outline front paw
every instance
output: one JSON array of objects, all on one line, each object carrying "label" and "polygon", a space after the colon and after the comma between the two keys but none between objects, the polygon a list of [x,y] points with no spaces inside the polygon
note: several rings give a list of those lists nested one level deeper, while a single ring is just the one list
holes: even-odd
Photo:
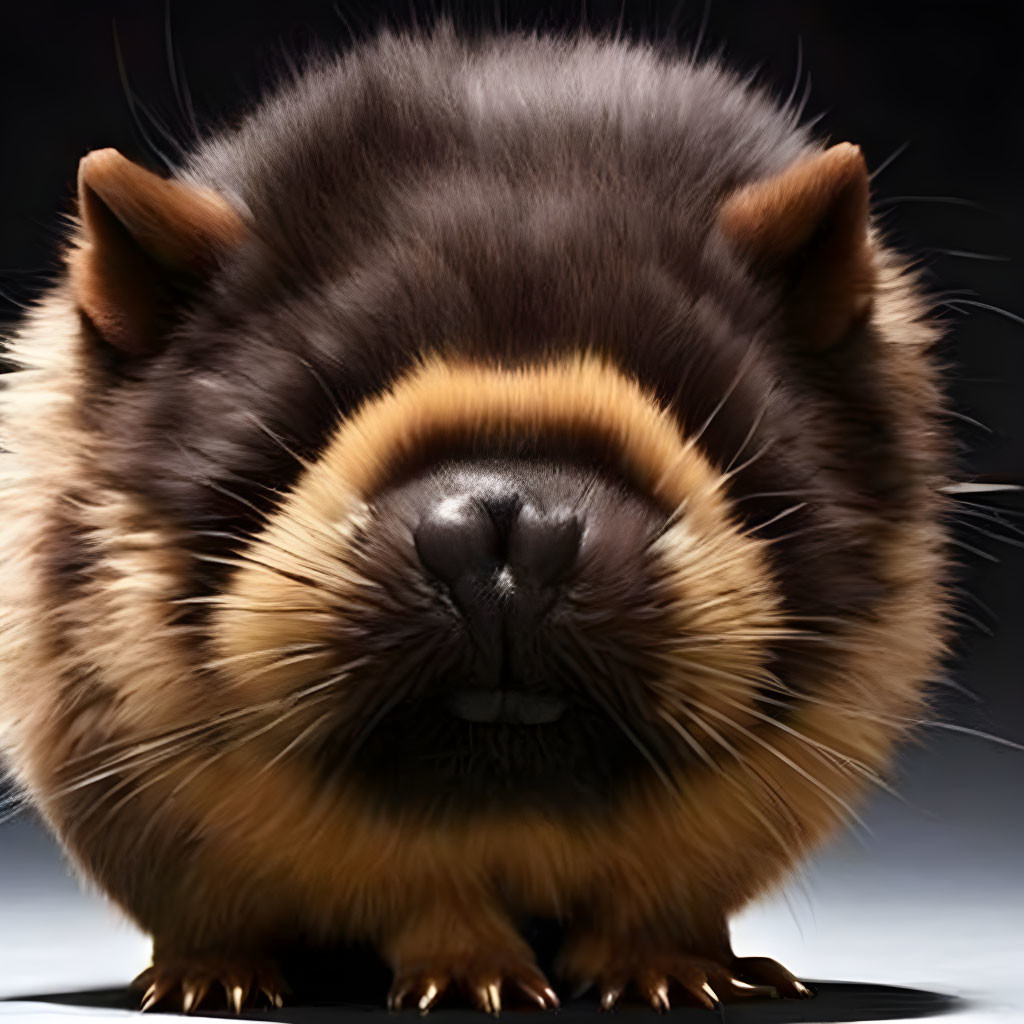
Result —
[{"label": "front paw", "polygon": [[227,1007],[239,1015],[243,1005],[262,1002],[277,1009],[283,1005],[283,995],[290,991],[275,965],[268,961],[250,957],[223,957],[197,955],[176,957],[157,957],[151,967],[141,973],[132,983],[132,987],[143,992],[140,1008],[142,1012],[159,1009],[190,1014],[201,1008]]},{"label": "front paw", "polygon": [[500,1013],[503,1001],[526,1002],[544,1009],[558,1008],[559,1001],[544,975],[532,959],[519,953],[481,950],[473,953],[429,955],[401,965],[397,968],[388,999],[388,1008],[395,1011],[412,1005],[422,1013],[428,1012],[446,992],[456,991],[480,1010],[495,1015]]},{"label": "front paw", "polygon": [[[812,992],[780,964],[767,958],[707,957],[688,952],[664,951],[639,944],[626,946],[588,942],[586,954],[574,956],[571,949],[563,959],[564,972],[579,983],[579,992],[597,986],[603,1010],[610,1010],[627,994],[633,994],[660,1012],[668,1011],[675,999],[714,1010],[723,1002],[758,996],[810,997]],[[595,956],[596,949],[602,947],[603,954]]]}]

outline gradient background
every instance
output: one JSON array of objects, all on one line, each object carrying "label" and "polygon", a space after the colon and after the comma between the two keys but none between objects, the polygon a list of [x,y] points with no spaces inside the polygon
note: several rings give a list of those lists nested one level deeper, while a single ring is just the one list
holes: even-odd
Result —
[{"label": "gradient background", "polygon": [[[828,138],[862,144],[875,177],[875,209],[892,242],[923,259],[950,324],[951,385],[964,451],[964,479],[1024,481],[1024,326],[1015,319],[1024,309],[1018,284],[1024,255],[1023,4],[790,0],[591,3],[587,10],[591,25],[615,25],[621,10],[626,31],[702,41],[703,53],[721,50],[731,65],[757,73],[780,94],[808,91],[807,111]],[[738,952],[768,952],[804,976],[912,986],[966,996],[960,1020],[1024,1020],[1024,752],[951,730],[927,729],[898,766],[896,785],[905,802],[879,795],[865,813],[872,834],[844,834],[776,899],[752,909],[735,925]],[[69,210],[77,161],[88,149],[112,145],[156,168],[191,136],[169,68],[166,8],[162,0],[4,3],[0,14],[0,319],[13,320],[53,269],[61,227],[58,214]],[[0,826],[0,998],[119,986],[146,962],[146,941],[71,880],[52,842],[29,815]],[[960,524],[964,626],[950,662],[949,685],[936,687],[939,718],[1024,743],[1023,535],[1024,500],[1007,493],[971,500]],[[274,72],[318,40],[334,48],[385,20],[405,25],[413,8],[428,18],[434,5],[414,2],[175,0],[170,8],[174,54],[202,124],[230,116],[273,79]],[[502,22],[557,27],[578,23],[581,5],[500,2]],[[52,1004],[0,1003],[0,1017],[61,1017],[108,1012]],[[493,25],[492,5],[455,4],[464,19]],[[129,84],[123,83],[114,46],[114,21]],[[1002,508],[997,523],[976,512]]]}]

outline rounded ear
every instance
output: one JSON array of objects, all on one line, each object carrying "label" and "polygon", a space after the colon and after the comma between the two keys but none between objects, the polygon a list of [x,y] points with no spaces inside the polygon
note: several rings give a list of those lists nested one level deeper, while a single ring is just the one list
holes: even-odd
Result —
[{"label": "rounded ear", "polygon": [[142,355],[155,351],[161,345],[165,320],[181,290],[201,281],[229,250],[239,245],[247,232],[241,216],[223,197],[214,191],[161,177],[129,161],[115,149],[102,149],[90,153],[80,162],[78,178],[78,208],[84,236],[69,257],[70,280],[76,302],[104,341],[127,354]]},{"label": "rounded ear", "polygon": [[869,313],[874,289],[874,274],[868,241],[869,179],[863,156],[858,146],[844,143],[800,160],[775,177],[749,184],[727,197],[718,214],[718,227],[730,244],[752,262],[757,272],[780,282],[784,288],[789,326],[807,348],[821,350],[835,344]]}]

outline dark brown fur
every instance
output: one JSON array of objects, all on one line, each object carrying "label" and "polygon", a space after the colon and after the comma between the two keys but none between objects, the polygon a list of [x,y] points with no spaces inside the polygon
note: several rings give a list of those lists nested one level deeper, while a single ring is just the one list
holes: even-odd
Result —
[{"label": "dark brown fur", "polygon": [[[20,481],[4,500],[8,647],[0,703],[14,768],[77,862],[156,937],[151,999],[195,1001],[211,977],[244,994],[278,984],[265,958],[280,939],[371,941],[395,968],[397,1001],[458,983],[492,1010],[502,982],[547,1005],[552,1001],[512,920],[525,912],[557,917],[569,930],[561,970],[610,994],[631,981],[657,1006],[670,979],[697,1000],[743,992],[733,977],[802,991],[781,967],[732,958],[725,920],[831,832],[906,730],[944,646],[945,561],[938,495],[949,461],[925,307],[914,282],[869,228],[863,159],[852,146],[822,152],[790,112],[720,68],[620,42],[511,36],[468,42],[444,26],[430,35],[382,38],[311,68],[241,122],[204,143],[175,177],[165,222],[162,182],[103,156],[124,189],[93,189],[83,163],[83,228],[69,255],[70,272],[13,342],[20,365],[6,410]],[[496,643],[526,688],[559,679],[579,714],[544,734],[468,728],[435,713],[438,693],[479,673],[458,608],[419,562],[412,539],[423,511],[487,471],[520,497],[569,508],[590,528],[573,571],[508,614],[517,631]],[[680,701],[703,722],[665,727]],[[714,652],[688,655],[704,629],[716,629]],[[147,761],[138,750],[191,728]],[[117,266],[141,268],[132,292]],[[337,688],[304,703],[335,672]]]}]

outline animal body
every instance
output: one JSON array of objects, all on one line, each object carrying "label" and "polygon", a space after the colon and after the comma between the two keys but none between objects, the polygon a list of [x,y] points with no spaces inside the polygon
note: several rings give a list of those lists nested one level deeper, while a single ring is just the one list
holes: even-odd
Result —
[{"label": "animal body", "polygon": [[[447,992],[492,1011],[523,1001],[555,1006],[554,984],[596,985],[605,1006],[637,996],[655,1006],[808,990],[775,961],[733,955],[727,921],[849,819],[919,710],[947,636],[947,562],[941,500],[951,452],[931,347],[937,333],[915,277],[872,228],[865,161],[856,146],[817,142],[788,107],[718,66],[607,38],[507,35],[469,41],[445,26],[423,34],[383,36],[309,68],[231,127],[212,134],[167,178],[104,149],[83,158],[65,271],[11,338],[3,414],[0,694],[4,746],[16,779],[79,869],[155,939],[143,1005],[191,1010],[213,999],[281,1001],[280,952],[292,943],[370,943],[395,971],[390,1005],[429,1008]],[[560,921],[565,935],[551,980],[543,975],[520,928],[531,915]]]}]

